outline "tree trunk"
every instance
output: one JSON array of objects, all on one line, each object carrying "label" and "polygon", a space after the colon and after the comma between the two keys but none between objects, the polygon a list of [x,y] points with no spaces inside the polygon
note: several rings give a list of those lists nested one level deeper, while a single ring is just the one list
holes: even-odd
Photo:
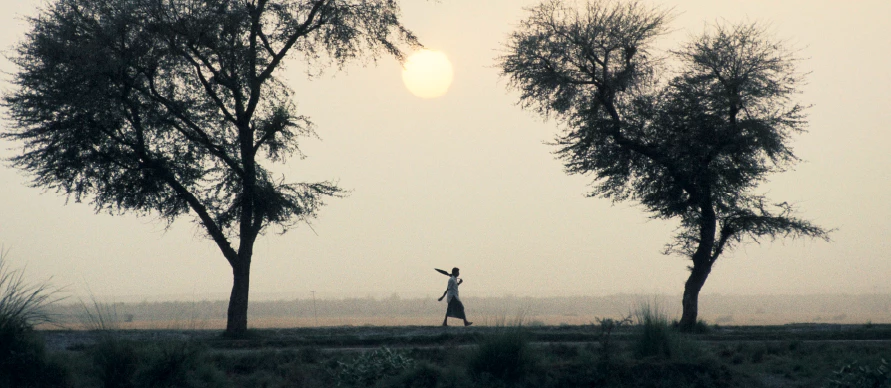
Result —
[{"label": "tree trunk", "polygon": [[233,265],[233,272],[234,278],[232,290],[230,295],[227,318],[226,336],[236,338],[242,337],[246,334],[247,328],[247,318],[249,294],[250,264],[250,259],[244,260],[243,258]]},{"label": "tree trunk", "polygon": [[692,332],[697,321],[698,313],[698,297],[700,292],[710,273],[711,268],[711,264],[700,263],[702,264],[694,264],[689,277],[685,284],[685,288],[682,301],[683,310],[681,319],[679,323],[679,329],[683,332]]},{"label": "tree trunk", "polygon": [[717,228],[717,219],[711,197],[710,191],[707,186],[702,192],[702,201],[700,205],[699,244],[696,251],[691,257],[693,264],[689,278],[686,282],[682,301],[683,313],[678,328],[683,332],[692,332],[696,324],[698,313],[698,296],[710,272],[714,262],[712,257],[715,244],[715,235]]}]

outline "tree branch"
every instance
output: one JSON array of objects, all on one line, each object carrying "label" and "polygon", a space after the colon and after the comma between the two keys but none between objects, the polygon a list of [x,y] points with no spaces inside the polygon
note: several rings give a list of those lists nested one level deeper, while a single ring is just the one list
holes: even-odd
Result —
[{"label": "tree branch", "polygon": [[172,126],[179,132],[188,138],[202,145],[213,155],[217,157],[236,172],[240,176],[244,176],[244,171],[242,167],[223,150],[212,141],[209,135],[183,113],[179,109],[174,102],[161,95],[156,89],[152,80],[150,80],[150,88],[148,92],[142,88],[134,88],[143,94],[154,100],[159,102],[178,119],[187,125],[197,136],[190,133],[183,128],[177,125]]},{"label": "tree branch", "polygon": [[[220,97],[213,88],[213,85],[207,80],[202,71],[201,64],[193,60],[189,55],[183,55],[193,66],[200,81],[205,90],[223,114],[226,119],[233,123],[237,123],[237,119],[234,117]],[[210,65],[205,62],[205,66],[209,67],[217,82],[225,86],[224,80],[220,79],[215,70]]]},{"label": "tree branch", "polygon": [[[138,112],[133,111],[134,118],[130,121],[136,132],[139,139],[136,150],[139,158],[145,167],[159,172],[160,177],[171,187],[178,196],[186,201],[199,218],[211,237],[221,250],[229,263],[234,267],[237,255],[222,230],[216,223],[210,215],[207,209],[201,201],[184,186],[180,183],[174,174],[161,163],[154,160],[149,154],[145,144],[143,135],[144,129]],[[136,109],[130,103],[131,109]]]}]

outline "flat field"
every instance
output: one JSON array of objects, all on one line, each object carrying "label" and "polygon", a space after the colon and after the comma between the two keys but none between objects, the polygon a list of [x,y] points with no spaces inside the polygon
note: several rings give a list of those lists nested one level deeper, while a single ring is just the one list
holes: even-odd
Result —
[{"label": "flat field", "polygon": [[465,302],[473,327],[439,327],[445,306],[432,298],[391,298],[299,299],[251,302],[248,337],[239,339],[222,338],[226,301],[96,302],[52,306],[53,325],[43,325],[31,334],[32,359],[23,359],[13,380],[0,375],[0,388],[7,381],[24,386],[121,387],[607,387],[891,387],[891,371],[885,360],[891,361],[891,295],[734,296],[712,294],[701,299],[702,320],[693,334],[680,334],[670,321],[680,313],[664,306],[677,306],[679,296],[616,295],[593,297],[526,298],[508,297],[467,298]]},{"label": "flat field", "polygon": [[666,322],[638,322],[612,327],[608,324],[574,325],[506,325],[462,327],[414,326],[348,326],[276,329],[252,329],[246,339],[224,339],[219,330],[39,330],[49,356],[64,372],[67,386],[212,386],[229,387],[252,386],[285,387],[371,386],[386,387],[585,387],[589,386],[680,387],[830,387],[887,386],[891,381],[885,360],[891,360],[891,324],[800,324],[765,326],[701,326],[698,334],[679,334]]}]

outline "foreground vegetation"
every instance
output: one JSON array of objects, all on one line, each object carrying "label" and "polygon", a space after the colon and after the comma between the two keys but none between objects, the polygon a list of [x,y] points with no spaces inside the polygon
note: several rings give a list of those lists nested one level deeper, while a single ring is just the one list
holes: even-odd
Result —
[{"label": "foreground vegetation", "polygon": [[[699,325],[700,334],[679,334],[665,316],[645,311],[627,319],[605,319],[588,326],[534,326],[512,325],[473,328],[399,327],[355,327],[264,330],[251,332],[248,339],[228,340],[211,331],[98,331],[92,332],[24,331],[26,352],[6,352],[0,361],[5,366],[2,386],[105,387],[369,387],[588,387],[891,387],[886,361],[891,359],[891,325],[798,325],[766,327],[720,327]],[[44,343],[63,335],[80,336],[89,340],[47,350]],[[28,362],[14,363],[20,353],[30,357]]]}]

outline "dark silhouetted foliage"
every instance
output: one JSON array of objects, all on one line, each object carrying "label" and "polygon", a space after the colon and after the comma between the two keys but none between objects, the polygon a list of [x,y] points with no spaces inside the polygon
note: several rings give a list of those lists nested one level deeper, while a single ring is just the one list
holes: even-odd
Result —
[{"label": "dark silhouetted foliage", "polygon": [[415,37],[400,24],[398,4],[390,0],[238,0],[58,0],[50,2],[38,16],[27,20],[32,27],[11,58],[18,68],[13,77],[14,89],[3,97],[13,126],[1,135],[22,145],[22,152],[12,159],[13,165],[32,174],[34,186],[57,191],[76,201],[90,201],[98,212],[154,214],[168,221],[191,212],[233,268],[234,282],[229,306],[227,334],[239,336],[246,331],[250,265],[256,238],[272,226],[282,231],[315,217],[325,198],[344,194],[334,182],[292,183],[273,175],[267,166],[300,154],[297,140],[315,135],[311,120],[298,113],[290,89],[275,77],[286,59],[296,56],[305,59],[313,75],[330,66],[340,68],[353,59],[375,58],[384,53],[401,58],[400,46],[417,44]]},{"label": "dark silhouetted foliage", "polygon": [[533,373],[536,366],[536,358],[529,346],[529,339],[527,333],[520,328],[500,328],[497,332],[482,337],[476,350],[472,355],[469,361],[470,371],[478,377],[483,379],[492,378],[510,383],[518,382],[528,374]]},{"label": "dark silhouetted foliage", "polygon": [[142,357],[139,353],[141,346],[130,341],[118,340],[114,338],[106,338],[89,349],[87,353],[92,360],[93,375],[101,387],[125,387],[132,386]]},{"label": "dark silhouetted foliage", "polygon": [[509,87],[520,92],[520,106],[556,120],[565,129],[556,139],[557,153],[568,173],[594,176],[594,188],[590,195],[618,201],[632,200],[644,206],[655,219],[679,219],[680,225],[674,240],[664,252],[684,254],[692,260],[691,273],[685,287],[680,327],[687,332],[696,324],[699,293],[719,255],[745,239],[806,236],[826,239],[828,231],[793,215],[793,206],[785,202],[774,204],[756,190],[769,174],[783,171],[797,161],[789,145],[791,135],[804,132],[806,107],[794,101],[803,77],[795,70],[797,60],[785,44],[769,36],[759,24],[713,25],[705,33],[668,55],[677,70],[673,70],[653,51],[654,40],[667,31],[671,13],[636,1],[629,2],[592,0],[578,3],[548,0],[530,9],[527,17],[507,40],[505,54],[497,59],[503,75],[509,80]]},{"label": "dark silhouetted foliage", "polygon": [[51,322],[51,317],[46,310],[47,305],[56,301],[55,292],[46,281],[35,285],[25,282],[23,270],[10,268],[8,260],[10,250],[0,246],[0,387],[53,386],[61,385],[64,380],[64,371],[58,366],[47,359],[44,342],[34,329],[35,324]]}]

